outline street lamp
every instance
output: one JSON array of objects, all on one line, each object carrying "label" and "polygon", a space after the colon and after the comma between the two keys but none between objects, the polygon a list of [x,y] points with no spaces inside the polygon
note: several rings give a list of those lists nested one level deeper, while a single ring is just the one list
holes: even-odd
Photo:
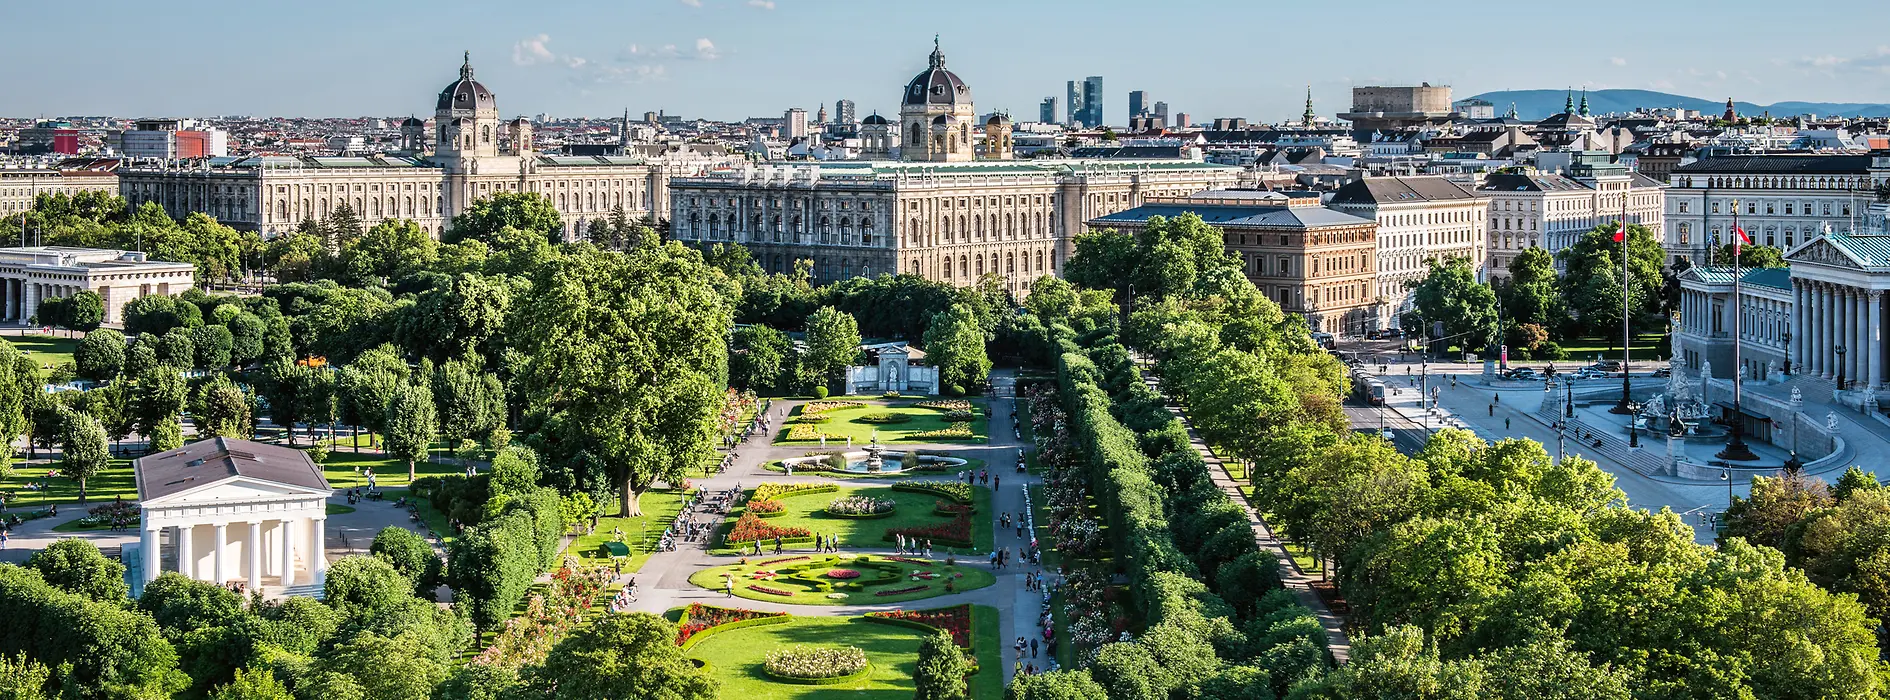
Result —
[{"label": "street lamp", "polygon": [[1792,336],[1788,330],[1781,332],[1781,339],[1784,345],[1784,352],[1783,373],[1788,376],[1792,374],[1791,344]]},{"label": "street lamp", "polygon": [[1792,427],[1792,445],[1791,454],[1784,466],[1786,473],[1795,474],[1802,469],[1803,465],[1798,453],[1799,415],[1802,411],[1804,400],[1798,387],[1794,387],[1790,397],[1789,404]]},{"label": "street lamp", "polygon": [[1634,449],[1639,447],[1638,440],[1638,425],[1640,418],[1637,408],[1629,414],[1629,426],[1630,435],[1629,448]]},{"label": "street lamp", "polygon": [[1846,384],[1844,359],[1843,359],[1846,349],[1844,345],[1841,344],[1834,346],[1833,351],[1837,357],[1837,364],[1838,370],[1836,384],[1836,388],[1840,391],[1844,389]]}]

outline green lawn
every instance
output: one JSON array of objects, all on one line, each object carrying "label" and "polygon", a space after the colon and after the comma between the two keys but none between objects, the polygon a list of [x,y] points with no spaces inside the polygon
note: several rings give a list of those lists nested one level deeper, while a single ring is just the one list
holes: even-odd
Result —
[{"label": "green lawn", "polygon": [[[944,412],[936,409],[916,407],[917,399],[848,399],[866,404],[862,406],[834,410],[822,413],[830,419],[810,426],[827,436],[827,448],[845,446],[846,438],[851,437],[856,448],[868,444],[876,430],[880,443],[908,442],[919,443],[983,443],[987,441],[988,419],[985,399],[970,399],[975,418],[971,423],[972,437],[947,438],[933,437],[916,437],[916,433],[944,429],[952,425],[943,419]],[[804,406],[796,408],[780,426],[774,443],[798,445],[820,444],[818,439],[790,440],[789,436]],[[910,417],[906,422],[876,424],[859,421],[862,416],[883,413],[901,414]]]},{"label": "green lawn", "polygon": [[[789,623],[741,628],[709,637],[690,649],[689,656],[706,661],[720,685],[719,697],[746,700],[910,700],[915,691],[912,679],[916,669],[918,647],[926,634],[921,630],[865,621],[861,618],[821,617],[798,617]],[[856,646],[865,651],[872,668],[870,675],[856,682],[831,685],[801,685],[770,681],[762,669],[767,652],[793,645],[828,646]],[[974,684],[980,688],[979,700],[997,700],[999,695],[983,695],[984,680],[974,676]]]},{"label": "green lawn", "polygon": [[[1004,691],[1002,656],[1003,635],[998,610],[992,606],[974,605],[973,626],[973,645],[976,658],[982,670],[970,678],[972,697],[978,700],[998,700],[1003,697]],[[1063,668],[1074,668],[1074,665],[1064,664]]]},{"label": "green lawn", "polygon": [[[917,600],[986,587],[995,583],[994,574],[971,565],[946,566],[941,558],[911,560],[928,562],[921,565],[874,555],[839,554],[835,555],[798,555],[785,553],[780,556],[746,557],[748,562],[703,569],[689,576],[693,585],[712,590],[726,590],[725,576],[734,576],[733,593],[738,597],[755,600],[806,605],[849,605],[894,603]],[[862,575],[853,579],[832,578],[825,573],[842,568]],[[751,586],[789,592],[786,596],[755,590]],[[921,590],[883,595],[879,593],[921,587]],[[935,576],[930,580],[912,578],[921,573]],[[758,571],[773,572],[773,576],[756,577]],[[948,581],[953,585],[950,591],[945,587]]]},{"label": "green lawn", "polygon": [[79,342],[78,338],[57,337],[35,334],[22,336],[6,336],[6,340],[27,354],[28,358],[43,369],[73,361],[72,355]]},{"label": "green lawn", "polygon": [[[5,507],[10,510],[35,510],[49,504],[77,504],[79,491],[77,481],[60,476],[47,477],[48,471],[56,471],[60,468],[58,462],[47,464],[16,465],[11,476],[0,480],[0,493],[5,493]],[[112,465],[87,481],[87,504],[110,503],[116,497],[121,496],[128,500],[136,500],[136,488],[131,461],[127,459],[114,459]],[[44,489],[28,489],[24,486],[29,482],[45,485]]]},{"label": "green lawn", "polygon": [[[882,538],[888,529],[949,523],[952,518],[934,513],[935,506],[943,497],[925,493],[897,491],[885,486],[853,486],[841,485],[836,492],[806,493],[784,497],[785,514],[767,519],[768,524],[780,527],[801,527],[817,535],[838,536],[842,548],[891,548],[895,544]],[[824,507],[833,500],[848,496],[867,496],[895,501],[896,505],[893,516],[874,519],[835,518],[824,513]],[[988,488],[976,486],[973,490],[976,511],[972,518],[974,550],[988,553],[993,547],[993,524],[990,517],[991,495]],[[724,528],[738,520],[743,511],[737,508],[727,519]],[[734,549],[723,547],[712,552],[723,554],[739,553]],[[935,546],[934,553],[942,556],[947,550],[942,546]]]},{"label": "green lawn", "polygon": [[[1572,339],[1561,344],[1562,349],[1568,354],[1569,361],[1592,362],[1597,354],[1601,354],[1604,359],[1620,360],[1620,336],[1613,337]],[[1652,354],[1661,338],[1662,334],[1643,334],[1637,336],[1630,350],[1633,358],[1652,359]]]},{"label": "green lawn", "polygon": [[1069,632],[1070,621],[1065,593],[1060,591],[1053,594],[1051,601],[1053,630],[1058,643],[1056,659],[1060,668],[1069,669],[1076,668],[1077,650]]},{"label": "green lawn", "polygon": [[649,559],[651,548],[658,542],[662,533],[680,512],[684,495],[681,491],[661,490],[646,493],[641,497],[640,505],[644,515],[640,517],[620,517],[621,511],[614,500],[608,505],[611,515],[600,518],[596,530],[590,534],[578,536],[563,555],[579,557],[585,564],[604,565],[610,564],[610,558],[603,548],[604,543],[615,539],[615,532],[620,529],[633,554],[626,562],[624,572],[636,572]]},{"label": "green lawn", "polygon": [[[943,478],[961,474],[966,471],[977,471],[985,466],[985,459],[958,457],[967,461],[964,465],[933,470],[889,473],[846,472],[800,470],[799,474],[811,474],[834,479],[870,479]],[[777,460],[766,463],[763,468],[770,472],[784,473],[785,469],[781,461]],[[810,452],[805,456],[813,456],[827,453],[816,450]],[[933,450],[926,453],[933,454]]]},{"label": "green lawn", "polygon": [[[325,476],[333,488],[342,489],[368,485],[362,470],[371,468],[376,476],[376,484],[382,488],[403,488],[409,485],[406,463],[378,452],[353,452],[349,437],[337,438],[338,445],[332,447],[328,457],[322,465]],[[464,468],[439,445],[434,446],[437,461],[415,462],[416,477],[464,474]],[[298,440],[298,446],[307,447],[307,440]],[[367,440],[364,435],[360,440],[365,449]]]}]

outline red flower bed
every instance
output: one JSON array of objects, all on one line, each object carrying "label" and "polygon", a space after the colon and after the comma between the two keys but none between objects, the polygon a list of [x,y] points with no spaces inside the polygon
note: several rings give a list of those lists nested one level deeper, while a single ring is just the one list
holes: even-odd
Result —
[{"label": "red flower bed", "polygon": [[973,512],[974,506],[967,504],[959,504],[941,500],[935,501],[935,510],[941,513],[963,514],[968,515]]},{"label": "red flower bed", "polygon": [[948,523],[926,526],[887,529],[884,539],[891,540],[901,534],[909,538],[942,540],[961,543],[970,543],[974,536],[970,515],[961,513]]},{"label": "red flower bed", "polygon": [[906,620],[923,624],[947,631],[951,634],[956,644],[968,650],[971,646],[971,611],[969,603],[946,608],[917,611],[904,610],[869,613],[868,616]]},{"label": "red flower bed", "polygon": [[859,571],[850,569],[830,569],[825,574],[828,578],[839,579],[852,579],[857,578],[861,575]]},{"label": "red flower bed", "polygon": [[930,587],[926,585],[910,587],[899,589],[885,590],[874,593],[877,596],[888,596],[897,595],[925,590]]},{"label": "red flower bed", "polygon": [[800,556],[796,556],[780,558],[762,562],[757,566],[769,566],[787,562],[810,559],[806,554]]},{"label": "red flower bed", "polygon": [[894,561],[923,566],[932,566],[934,562],[906,557],[900,556],[889,556],[884,558]]},{"label": "red flower bed", "polygon": [[747,585],[748,589],[772,595],[787,597],[792,597],[792,593],[784,590],[755,585]]},{"label": "red flower bed", "polygon": [[751,499],[745,506],[748,511],[758,513],[777,513],[784,511],[784,506],[779,500],[761,499]]},{"label": "red flower bed", "polygon": [[735,608],[725,608],[692,603],[686,610],[683,623],[680,627],[675,643],[680,645],[696,634],[706,629],[728,623],[757,618],[782,616],[787,613],[769,612]]},{"label": "red flower bed", "polygon": [[781,527],[772,525],[752,513],[744,513],[738,520],[725,538],[725,543],[734,543],[751,542],[757,540],[770,540],[777,537],[788,538],[807,537],[812,534],[806,529],[797,527]]}]

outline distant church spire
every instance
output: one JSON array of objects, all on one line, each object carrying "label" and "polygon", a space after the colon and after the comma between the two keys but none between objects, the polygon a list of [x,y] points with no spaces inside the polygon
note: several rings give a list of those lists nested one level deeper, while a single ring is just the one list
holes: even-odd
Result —
[{"label": "distant church spire", "polygon": [[1310,85],[1308,85],[1307,89],[1305,107],[1302,117],[1303,123],[1308,126],[1312,125],[1316,116],[1313,106]]},{"label": "distant church spire", "polygon": [[1590,115],[1590,110],[1585,87],[1582,93],[1579,110],[1579,114],[1585,117]]},{"label": "distant church spire", "polygon": [[1510,104],[1508,112],[1506,116],[1510,119],[1518,119],[1518,113],[1516,107],[1516,103],[1512,101]]},{"label": "distant church spire", "polygon": [[1571,87],[1566,93],[1564,114],[1573,114],[1575,110],[1573,91]]}]

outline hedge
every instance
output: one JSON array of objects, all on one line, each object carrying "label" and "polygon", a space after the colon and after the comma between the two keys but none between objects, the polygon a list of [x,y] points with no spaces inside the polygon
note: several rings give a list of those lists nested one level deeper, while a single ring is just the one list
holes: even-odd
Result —
[{"label": "hedge", "polygon": [[839,486],[831,484],[809,485],[778,484],[764,484],[751,492],[751,499],[765,487],[770,485],[779,486],[795,486],[795,488],[777,493],[770,492],[769,496],[776,499],[815,494],[838,492]]},{"label": "hedge", "polygon": [[[682,643],[679,648],[685,651],[691,648],[705,638],[728,631],[749,627],[787,623],[795,619],[792,615],[780,615],[767,617],[754,618],[732,622],[704,629],[691,636]],[[686,613],[681,622],[687,622]]]},{"label": "hedge", "polygon": [[834,685],[852,682],[862,679],[870,675],[874,669],[873,665],[869,661],[861,670],[849,675],[826,678],[800,678],[789,676],[783,676],[767,671],[764,664],[763,673],[770,679],[776,682],[804,685]]},{"label": "hedge", "polygon": [[924,493],[947,498],[961,505],[970,505],[974,503],[975,498],[966,499],[944,490],[930,487],[922,484],[910,483],[895,483],[891,485],[891,490]]}]

